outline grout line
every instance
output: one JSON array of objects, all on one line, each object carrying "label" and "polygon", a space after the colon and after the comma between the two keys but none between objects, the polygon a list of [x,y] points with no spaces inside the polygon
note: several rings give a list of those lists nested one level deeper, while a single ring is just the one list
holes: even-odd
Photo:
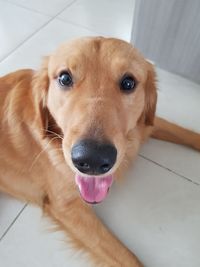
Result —
[{"label": "grout line", "polygon": [[[40,31],[51,22],[60,14],[66,9],[77,1],[78,0],[75,0],[73,1],[60,11],[57,13],[52,17],[48,16],[51,18],[48,20],[31,34],[20,43],[6,55],[0,60],[0,64],[1,63],[5,60],[11,55],[22,45],[31,38],[38,32]],[[43,14],[41,15],[48,17],[47,15]],[[26,9],[25,7],[22,8]]]},{"label": "grout line", "polygon": [[52,15],[51,14],[43,13],[43,12],[36,9],[21,5],[21,4],[13,2],[9,0],[6,0],[7,3],[11,4],[20,8],[27,9],[25,10],[31,11],[38,14],[48,16],[52,18],[60,14],[60,12],[62,12],[67,8],[76,2],[77,0],[72,1],[65,6],[64,5],[63,9],[56,14]]},{"label": "grout line", "polygon": [[6,55],[0,60],[0,64],[1,63],[5,60],[11,55],[16,51],[14,50],[16,50],[22,45],[29,39],[32,37],[39,31],[43,28],[55,18],[51,18],[51,19],[44,23],[41,27],[36,30],[31,34],[28,36],[20,43]]},{"label": "grout line", "polygon": [[191,179],[183,175],[178,173],[175,171],[174,171],[167,167],[156,162],[156,161],[149,159],[151,158],[146,157],[141,154],[138,154],[138,156],[153,163],[158,166],[165,169],[166,170],[186,180],[189,182],[190,182],[196,185],[200,186],[200,184],[198,182],[194,181]]},{"label": "grout line", "polygon": [[8,232],[12,227],[17,220],[25,209],[27,207],[28,203],[26,203],[14,219],[5,231],[0,238],[0,241],[2,241],[2,240],[6,235]]},{"label": "grout line", "polygon": [[73,1],[66,5],[62,10],[57,13],[54,17],[55,18],[63,12],[69,7],[75,3],[76,1],[77,3],[77,0],[73,0]]},{"label": "grout line", "polygon": [[6,2],[19,8],[21,8],[32,12],[38,14],[50,17],[54,17],[53,16],[49,14],[43,13],[35,9],[30,8],[22,5],[18,3],[13,2],[8,0],[6,0]]}]

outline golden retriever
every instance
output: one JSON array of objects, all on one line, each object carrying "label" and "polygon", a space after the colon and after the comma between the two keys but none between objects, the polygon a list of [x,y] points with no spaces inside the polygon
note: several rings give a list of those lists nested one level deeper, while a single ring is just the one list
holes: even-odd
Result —
[{"label": "golden retriever", "polygon": [[129,162],[133,160],[137,154],[140,146],[149,136],[191,146],[196,149],[200,149],[200,135],[155,117],[157,95],[156,91],[155,74],[153,66],[144,59],[137,50],[127,43],[118,39],[98,37],[99,38],[82,38],[63,45],[52,55],[44,59],[41,69],[37,71],[29,70],[20,70],[0,78],[0,189],[18,198],[37,204],[60,225],[72,239],[77,248],[85,249],[93,259],[95,266],[118,267],[116,266],[131,267],[142,266],[136,256],[123,245],[98,219],[92,211],[89,204],[101,202],[106,196],[113,181],[122,175]]}]

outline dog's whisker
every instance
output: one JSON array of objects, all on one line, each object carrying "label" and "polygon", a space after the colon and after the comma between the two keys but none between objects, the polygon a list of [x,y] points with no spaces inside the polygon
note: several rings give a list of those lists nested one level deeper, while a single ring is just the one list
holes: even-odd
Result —
[{"label": "dog's whisker", "polygon": [[53,132],[55,131],[45,130],[46,132],[51,133],[57,136],[62,140],[63,140],[63,138],[60,134]]},{"label": "dog's whisker", "polygon": [[[41,130],[45,133],[46,132],[51,133],[55,135],[61,139],[62,140],[63,140],[63,136],[53,131],[42,128],[39,129]],[[47,135],[46,137],[48,137]],[[56,125],[56,124],[55,123],[55,125]]]},{"label": "dog's whisker", "polygon": [[43,150],[42,148],[42,152],[41,150],[37,156],[36,156],[31,165],[29,169],[29,171],[31,171],[33,167],[38,160],[39,158],[42,154],[43,153],[46,151],[51,142],[55,140],[55,139],[59,139],[59,137],[55,137],[53,138],[48,142],[44,148]]}]

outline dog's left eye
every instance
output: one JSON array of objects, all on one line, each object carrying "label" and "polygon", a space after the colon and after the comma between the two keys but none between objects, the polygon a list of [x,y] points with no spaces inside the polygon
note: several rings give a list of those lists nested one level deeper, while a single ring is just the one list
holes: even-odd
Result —
[{"label": "dog's left eye", "polygon": [[65,71],[67,72],[63,72],[59,75],[58,80],[59,84],[64,87],[71,87],[73,85],[73,81],[72,76],[68,73],[70,72]]},{"label": "dog's left eye", "polygon": [[125,76],[125,78],[124,76],[120,82],[120,87],[121,91],[125,92],[126,93],[132,92],[135,88],[136,87],[136,83],[135,79],[131,76]]}]

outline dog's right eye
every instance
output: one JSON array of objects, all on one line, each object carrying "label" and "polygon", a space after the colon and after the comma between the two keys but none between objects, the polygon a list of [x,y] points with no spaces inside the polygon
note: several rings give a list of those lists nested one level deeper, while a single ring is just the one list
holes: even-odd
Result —
[{"label": "dog's right eye", "polygon": [[126,92],[124,93],[129,93],[133,92],[136,86],[136,82],[134,78],[130,75],[125,75],[120,82],[120,87],[121,91]]},{"label": "dog's right eye", "polygon": [[64,87],[71,87],[73,85],[73,81],[72,77],[69,72],[65,71],[67,72],[64,72],[60,73],[59,78],[58,76],[58,81],[61,86]]}]

